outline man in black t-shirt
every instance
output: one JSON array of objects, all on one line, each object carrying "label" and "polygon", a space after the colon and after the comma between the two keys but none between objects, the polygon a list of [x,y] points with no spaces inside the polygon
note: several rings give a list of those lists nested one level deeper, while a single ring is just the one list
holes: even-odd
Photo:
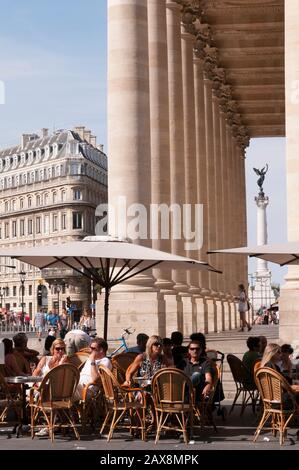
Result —
[{"label": "man in black t-shirt", "polygon": [[190,377],[194,387],[196,390],[196,402],[208,397],[212,389],[214,380],[216,373],[215,367],[212,362],[212,361],[207,358],[201,344],[196,341],[191,341],[188,346],[188,357],[184,359],[178,364],[178,368],[182,370],[187,375]]}]

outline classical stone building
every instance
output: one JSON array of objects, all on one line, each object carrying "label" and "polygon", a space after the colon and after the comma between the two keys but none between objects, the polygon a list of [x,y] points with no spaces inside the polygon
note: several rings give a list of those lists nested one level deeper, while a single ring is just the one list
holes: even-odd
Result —
[{"label": "classical stone building", "polygon": [[[0,151],[0,246],[29,246],[43,244],[53,244],[80,239],[88,235],[94,235],[96,222],[95,211],[98,204],[107,202],[107,158],[101,146],[97,146],[95,137],[84,127],[77,127],[73,130],[59,130],[50,135],[47,129],[43,129],[40,135],[33,134],[23,135],[20,145]],[[65,305],[67,296],[78,309],[90,305],[91,287],[82,277],[71,270],[60,271],[48,269],[41,272],[33,267],[17,261],[13,262],[8,258],[1,260],[1,304],[8,309],[21,310],[22,292],[19,271],[25,271],[24,294],[24,310],[32,315],[40,305],[51,309],[59,303],[60,309]],[[17,267],[13,269],[4,266],[13,264]]]},{"label": "classical stone building", "polygon": [[[192,331],[218,331],[235,328],[238,322],[234,297],[239,283],[247,284],[247,262],[239,257],[205,254],[213,248],[245,246],[247,242],[245,166],[245,151],[252,137],[285,136],[285,72],[287,91],[288,183],[290,239],[298,239],[298,155],[298,106],[290,99],[298,87],[299,72],[297,23],[299,14],[296,0],[153,0],[108,0],[108,64],[108,136],[109,158],[109,203],[118,209],[120,196],[125,197],[128,205],[141,203],[147,208],[152,204],[203,204],[203,245],[196,251],[186,251],[182,239],[141,239],[136,242],[175,253],[205,260],[223,270],[223,275],[201,273],[197,275],[159,270],[137,279],[112,294],[110,304],[111,329],[134,324],[138,330],[165,335],[178,328],[187,335]],[[293,267],[291,283],[296,290],[291,293],[298,306],[298,271]],[[116,226],[114,235],[123,235],[121,229]],[[100,301],[98,321],[102,321]],[[286,66],[284,49],[286,29]]]}]

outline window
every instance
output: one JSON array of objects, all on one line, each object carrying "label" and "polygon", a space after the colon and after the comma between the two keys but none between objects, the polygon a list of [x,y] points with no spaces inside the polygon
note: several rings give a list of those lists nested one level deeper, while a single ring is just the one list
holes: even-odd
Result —
[{"label": "window", "polygon": [[9,204],[6,200],[5,205],[5,212],[8,212],[9,210]]},{"label": "window", "polygon": [[55,191],[53,194],[53,204],[56,204],[57,202],[57,194]]},{"label": "window", "polygon": [[5,238],[9,238],[9,224],[7,221],[5,224]]},{"label": "window", "polygon": [[81,200],[82,196],[81,190],[79,189],[74,189],[73,192],[73,199],[76,200]]},{"label": "window", "polygon": [[32,219],[29,219],[28,222],[28,235],[32,235],[33,231],[33,223]]},{"label": "window", "polygon": [[82,229],[82,213],[78,212],[73,212],[73,229]]},{"label": "window", "polygon": [[16,297],[17,293],[17,287],[15,286],[13,286],[13,297]]},{"label": "window", "polygon": [[41,233],[41,217],[37,217],[36,220],[36,233],[39,233],[37,234]]},{"label": "window", "polygon": [[23,218],[21,221],[20,219],[20,236],[24,236],[25,234],[25,222]]},{"label": "window", "polygon": [[37,195],[36,198],[36,206],[40,206],[41,204],[41,199],[40,195]]},{"label": "window", "polygon": [[63,191],[61,193],[61,200],[63,203],[66,199],[66,193],[67,192]]},{"label": "window", "polygon": [[61,216],[61,228],[62,230],[66,230],[66,215],[64,212]]},{"label": "window", "polygon": [[23,209],[24,207],[24,200],[22,199],[20,199],[20,209]]},{"label": "window", "polygon": [[47,214],[44,218],[44,232],[45,234],[49,234],[49,217]]},{"label": "window", "polygon": [[17,235],[17,223],[18,222],[14,221],[12,223],[12,237],[16,237]]},{"label": "window", "polygon": [[30,208],[32,204],[32,200],[29,196],[28,201],[28,207]]},{"label": "window", "polygon": [[47,206],[49,201],[49,197],[48,194],[45,194],[44,197],[44,205]]},{"label": "window", "polygon": [[59,215],[55,214],[53,216],[53,231],[57,231],[58,229],[58,216]]},{"label": "window", "polygon": [[29,285],[29,296],[32,296],[32,285]]}]

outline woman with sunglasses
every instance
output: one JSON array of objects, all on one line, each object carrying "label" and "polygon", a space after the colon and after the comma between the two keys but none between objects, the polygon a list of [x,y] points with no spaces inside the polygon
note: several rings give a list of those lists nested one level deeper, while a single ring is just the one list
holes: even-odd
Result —
[{"label": "woman with sunglasses", "polygon": [[173,360],[168,358],[163,355],[163,348],[162,350],[163,343],[162,338],[153,334],[148,340],[146,344],[146,351],[140,354],[136,357],[134,361],[129,367],[126,372],[126,379],[123,385],[127,386],[131,386],[132,378],[137,375],[150,381],[155,373],[156,372],[163,367],[173,366]]},{"label": "woman with sunglasses", "polygon": [[68,362],[68,358],[66,354],[66,346],[63,340],[59,338],[54,341],[51,346],[50,351],[51,355],[42,357],[32,375],[35,376],[45,376],[47,372],[57,366]]}]

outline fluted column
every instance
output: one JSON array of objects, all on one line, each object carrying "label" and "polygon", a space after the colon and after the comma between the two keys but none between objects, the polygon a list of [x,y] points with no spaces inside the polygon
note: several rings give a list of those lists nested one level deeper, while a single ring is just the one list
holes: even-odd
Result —
[{"label": "fluted column", "polygon": [[[109,203],[117,213],[119,206],[119,197],[125,197],[127,206],[140,203],[149,209],[151,193],[150,164],[150,116],[149,83],[148,40],[147,7],[147,0],[108,0],[108,120],[109,171],[108,178],[108,195]],[[126,236],[127,219],[123,220],[123,224],[114,226],[112,219],[113,211],[110,211],[109,228],[111,235]],[[149,240],[141,240],[142,245],[149,245]]]},{"label": "fluted column", "polygon": [[[215,192],[215,178],[214,155],[214,144],[213,121],[212,92],[212,81],[208,78],[204,76],[204,89],[205,111],[206,144],[206,158],[207,180],[208,217],[208,246],[209,250],[216,248],[216,233],[215,229],[216,219]],[[209,273],[209,288],[215,290],[216,275],[213,273]],[[209,255],[209,261],[211,264],[215,264],[215,255]]]},{"label": "fluted column", "polygon": [[[214,194],[215,202],[215,241],[217,249],[222,247],[222,240],[223,232],[221,227],[222,201],[222,185],[221,162],[221,148],[220,125],[220,118],[219,99],[214,91],[213,96],[213,121],[214,143],[214,157],[215,179],[215,196]],[[223,283],[222,276],[215,276],[215,289],[219,292],[223,292]],[[218,253],[216,256],[216,266],[221,270],[220,261],[221,257]]]},{"label": "fluted column", "polygon": [[[194,84],[193,55],[193,50],[195,39],[193,35],[185,31],[184,26],[182,26],[182,60],[183,82],[183,104],[184,126],[184,150],[185,172],[185,203],[191,207],[190,213],[192,218],[193,224],[190,229],[194,228],[194,217],[195,205],[197,202],[197,170],[196,147],[195,119]],[[192,271],[188,273],[188,283],[191,293],[199,293],[198,280],[198,273]],[[194,246],[194,250],[188,250],[187,253],[190,258],[197,258],[197,251]]]},{"label": "fluted column", "polygon": [[[196,139],[196,154],[197,162],[196,166],[197,170],[197,199],[199,204],[202,204],[203,208],[203,244],[201,249],[199,252],[199,259],[206,262],[208,259],[207,253],[208,247],[208,215],[207,180],[206,144],[205,106],[204,93],[204,63],[202,58],[194,58],[194,70],[195,92],[195,117]],[[209,275],[207,271],[199,271],[199,284],[202,289],[208,290],[209,286]]]},{"label": "fluted column", "polygon": [[[169,177],[170,169],[169,124],[168,70],[167,53],[166,14],[166,0],[148,0],[148,26],[149,48],[149,77],[150,101],[151,154],[151,203],[158,206],[161,204],[170,205],[170,181]],[[153,270],[156,280],[155,285],[163,290],[171,288],[173,284],[171,281],[171,270],[159,269]],[[161,239],[161,225],[160,218],[157,222],[157,231],[158,239],[152,239],[152,247],[159,250],[171,252],[171,244],[170,237],[167,239]]]},{"label": "fluted column", "polygon": [[[181,6],[171,0],[167,0],[166,5],[168,56],[169,109],[170,129],[170,176],[171,186],[170,190],[171,196],[171,204],[177,205],[177,209],[181,211],[185,200],[185,184],[184,153],[184,130],[183,103],[182,64],[181,39]],[[174,288],[179,292],[187,291],[186,278],[186,274],[178,271],[173,271]],[[172,252],[180,255],[184,255],[184,242],[182,236],[179,238],[172,237]],[[179,227],[176,221],[176,228],[182,230],[182,225]]]}]

